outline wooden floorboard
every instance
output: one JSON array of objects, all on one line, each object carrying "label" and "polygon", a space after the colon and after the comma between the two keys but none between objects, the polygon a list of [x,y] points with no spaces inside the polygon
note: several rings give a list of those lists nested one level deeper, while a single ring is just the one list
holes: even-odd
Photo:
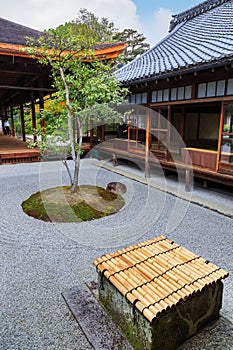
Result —
[{"label": "wooden floorboard", "polygon": [[24,142],[16,137],[3,135],[3,133],[0,133],[0,165],[10,163],[15,163],[32,162],[39,161],[40,151],[37,149],[29,149],[26,142]]}]

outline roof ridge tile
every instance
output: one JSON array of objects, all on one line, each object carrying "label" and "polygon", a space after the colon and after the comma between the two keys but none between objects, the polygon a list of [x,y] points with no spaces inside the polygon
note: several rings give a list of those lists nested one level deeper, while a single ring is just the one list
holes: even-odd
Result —
[{"label": "roof ridge tile", "polygon": [[[198,6],[199,10],[205,10],[207,4],[213,6],[208,11],[204,12],[197,16],[185,21],[178,23],[172,31],[150,49],[143,54],[119,69],[116,74],[120,81],[130,85],[137,81],[143,82],[144,80],[149,81],[160,79],[177,74],[177,70],[187,72],[206,67],[206,66],[225,65],[225,61],[233,60],[233,23],[232,19],[233,13],[233,0],[209,0],[202,3],[202,7]],[[191,16],[190,11],[187,12]]]},{"label": "roof ridge tile", "polygon": [[173,18],[170,24],[169,32],[171,32],[177,25],[178,24],[193,18],[218,6],[224,3],[230,1],[228,0],[207,0],[202,3],[178,14],[172,16]]}]

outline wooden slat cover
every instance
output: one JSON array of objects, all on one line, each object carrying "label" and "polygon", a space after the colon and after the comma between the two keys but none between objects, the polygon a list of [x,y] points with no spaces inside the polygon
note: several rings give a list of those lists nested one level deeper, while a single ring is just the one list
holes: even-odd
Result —
[{"label": "wooden slat cover", "polygon": [[166,311],[173,308],[179,303],[199,293],[206,287],[228,276],[227,272],[182,247],[163,236],[160,236],[155,238],[101,257],[95,260],[94,264],[97,268],[119,291],[123,295],[151,322],[154,318],[159,316]]}]

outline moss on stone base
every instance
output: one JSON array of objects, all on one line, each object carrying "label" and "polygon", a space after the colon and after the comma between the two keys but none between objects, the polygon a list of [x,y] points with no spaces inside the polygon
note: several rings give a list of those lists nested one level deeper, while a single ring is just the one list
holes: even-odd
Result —
[{"label": "moss on stone base", "polygon": [[125,335],[136,350],[174,350],[187,339],[193,335],[205,324],[218,316],[222,301],[223,285],[221,281],[213,285],[207,287],[201,292],[197,294],[193,297],[181,303],[164,315],[159,318],[155,318],[152,323],[149,322],[106,278],[99,273],[99,285],[104,288],[99,287],[99,299],[115,323],[119,325]]}]

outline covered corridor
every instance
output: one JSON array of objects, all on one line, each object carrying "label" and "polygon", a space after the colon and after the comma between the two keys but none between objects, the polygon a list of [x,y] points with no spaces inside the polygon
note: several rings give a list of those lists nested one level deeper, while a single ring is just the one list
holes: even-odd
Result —
[{"label": "covered corridor", "polygon": [[24,142],[16,137],[11,136],[7,136],[0,132],[0,165],[10,163],[15,163],[39,161],[40,151],[37,149],[29,149],[26,142]]}]

